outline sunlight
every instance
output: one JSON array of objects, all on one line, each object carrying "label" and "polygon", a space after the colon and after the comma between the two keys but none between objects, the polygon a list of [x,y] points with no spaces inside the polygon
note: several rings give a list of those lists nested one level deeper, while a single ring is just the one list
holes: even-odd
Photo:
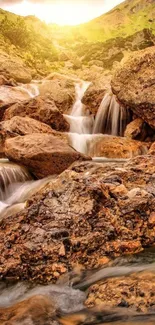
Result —
[{"label": "sunlight", "polygon": [[50,4],[37,4],[31,3],[26,0],[25,0],[21,3],[18,3],[9,7],[8,9],[13,12],[17,14],[25,16],[28,15],[34,15],[48,23],[52,22],[61,25],[75,25],[86,22],[100,15],[101,13],[101,8],[97,6],[95,8],[89,5],[88,2],[81,1],[79,2],[75,2],[68,0],[64,1],[60,1],[56,3]]}]

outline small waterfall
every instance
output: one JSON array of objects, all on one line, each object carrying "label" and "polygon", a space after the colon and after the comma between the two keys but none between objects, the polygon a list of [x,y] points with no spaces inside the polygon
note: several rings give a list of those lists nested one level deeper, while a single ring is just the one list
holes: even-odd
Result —
[{"label": "small waterfall", "polygon": [[[102,101],[97,114],[95,120],[93,115],[90,115],[90,113],[85,111],[85,107],[82,103],[82,99],[86,90],[90,84],[89,82],[81,81],[75,85],[76,99],[75,103],[72,108],[71,115],[64,115],[64,116],[70,125],[70,132],[68,136],[69,140],[69,144],[76,150],[80,152],[85,154],[89,154],[89,149],[95,145],[98,140],[102,140],[102,134],[117,136],[123,136],[126,126],[130,120],[130,113],[121,105],[117,101],[115,95],[108,93],[106,93]],[[94,149],[95,152],[95,146]]]},{"label": "small waterfall", "polygon": [[86,134],[91,134],[93,129],[94,119],[95,118],[91,115],[92,116],[78,116],[64,115],[65,119],[67,120],[70,125],[70,131],[71,133]]},{"label": "small waterfall", "polygon": [[75,87],[76,99],[75,104],[74,104],[71,112],[71,116],[83,116],[85,112],[84,111],[84,107],[82,103],[82,99],[86,91],[90,85],[92,83],[88,82],[80,81],[82,82],[76,83]]},{"label": "small waterfall", "polygon": [[96,116],[94,125],[93,130],[93,134],[95,134],[99,133],[112,135],[117,136],[124,136],[124,132],[127,125],[130,121],[130,112],[117,102],[116,97],[116,96],[112,94],[106,93],[102,101]]},{"label": "small waterfall", "polygon": [[7,198],[6,197],[11,193],[8,193],[8,189],[11,184],[20,182],[24,182],[30,179],[31,179],[31,177],[28,172],[25,168],[18,165],[7,162],[1,162],[1,159],[0,161],[0,200],[3,201]]},{"label": "small waterfall", "polygon": [[28,172],[25,168],[15,164],[13,164],[8,161],[0,159],[0,220],[5,217],[7,217],[21,210],[25,207],[25,201],[44,186],[50,181],[55,178],[52,176],[43,179],[34,181]]}]

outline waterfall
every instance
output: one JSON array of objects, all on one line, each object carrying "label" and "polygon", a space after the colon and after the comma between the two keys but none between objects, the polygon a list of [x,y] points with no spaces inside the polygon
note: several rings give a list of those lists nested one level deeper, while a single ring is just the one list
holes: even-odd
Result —
[{"label": "waterfall", "polygon": [[30,179],[31,179],[31,177],[28,172],[25,168],[18,165],[7,162],[2,162],[4,161],[0,160],[0,200],[2,201],[6,200],[4,199],[11,193],[8,193],[8,189],[11,184],[15,183],[24,182]]},{"label": "waterfall", "polygon": [[92,157],[96,157],[98,153],[97,146],[98,143],[104,143],[105,137],[116,136],[123,137],[127,125],[131,120],[130,112],[118,102],[115,95],[109,92],[106,93],[103,98],[95,118],[91,115],[89,111],[86,111],[85,107],[82,103],[82,99],[86,90],[89,86],[91,82],[79,81],[75,86],[76,100],[74,104],[70,115],[64,115],[65,118],[70,125],[70,133],[68,134],[69,144],[76,150],[84,154],[92,155]]},{"label": "waterfall", "polygon": [[117,136],[124,136],[124,132],[127,125],[130,121],[130,115],[129,111],[122,106],[122,105],[117,102],[116,97],[116,96],[112,94],[106,93],[101,103],[95,119],[95,121],[93,129],[93,134],[101,133],[106,134]]}]

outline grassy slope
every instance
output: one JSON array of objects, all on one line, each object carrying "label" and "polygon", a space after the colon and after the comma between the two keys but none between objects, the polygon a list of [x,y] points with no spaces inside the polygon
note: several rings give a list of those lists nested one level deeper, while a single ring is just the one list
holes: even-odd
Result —
[{"label": "grassy slope", "polygon": [[90,41],[104,41],[111,38],[117,37],[125,37],[133,34],[136,32],[141,30],[145,28],[151,28],[155,34],[155,0],[127,0],[122,3],[109,12],[93,20],[88,23],[82,25],[75,28],[75,30],[83,36]]}]

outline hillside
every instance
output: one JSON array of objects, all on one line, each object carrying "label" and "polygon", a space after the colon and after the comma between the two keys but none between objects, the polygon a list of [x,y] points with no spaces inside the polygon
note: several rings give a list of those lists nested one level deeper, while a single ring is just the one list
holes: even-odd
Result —
[{"label": "hillside", "polygon": [[109,12],[85,24],[73,27],[67,26],[60,26],[53,24],[48,25],[33,16],[22,17],[0,9],[0,63],[5,60],[4,52],[9,56],[8,58],[22,61],[27,68],[31,69],[31,74],[34,78],[47,75],[53,71],[59,71],[63,69],[72,72],[86,66],[97,65],[104,68],[109,69],[113,68],[113,63],[121,60],[124,56],[124,52],[133,51],[154,45],[155,41],[155,0],[126,0]]},{"label": "hillside", "polygon": [[153,30],[155,34],[155,0],[127,0],[122,3],[109,12],[87,23],[77,27],[76,30],[79,33],[84,37],[90,41],[104,41],[111,38],[118,37],[126,37],[135,33],[145,28]]}]

